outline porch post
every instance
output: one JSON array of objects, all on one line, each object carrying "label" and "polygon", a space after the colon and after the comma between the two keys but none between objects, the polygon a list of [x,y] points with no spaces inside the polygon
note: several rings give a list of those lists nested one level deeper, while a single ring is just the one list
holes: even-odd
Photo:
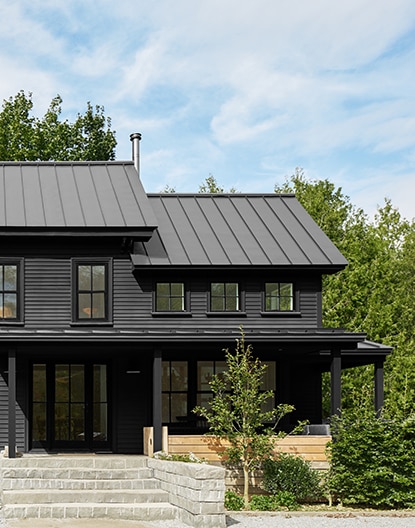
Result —
[{"label": "porch post", "polygon": [[8,354],[8,458],[16,458],[16,351],[12,349],[9,349]]},{"label": "porch post", "polygon": [[340,349],[332,350],[331,357],[331,415],[340,415],[341,409],[341,353]]},{"label": "porch post", "polygon": [[162,450],[162,351],[159,349],[155,349],[153,359],[153,446],[154,452]]},{"label": "porch post", "polygon": [[384,404],[384,360],[381,360],[374,363],[374,375],[375,407],[375,413],[379,416]]}]

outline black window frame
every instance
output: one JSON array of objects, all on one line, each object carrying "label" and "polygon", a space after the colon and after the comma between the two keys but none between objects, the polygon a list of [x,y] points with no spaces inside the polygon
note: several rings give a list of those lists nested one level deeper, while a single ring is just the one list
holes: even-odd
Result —
[{"label": "black window frame", "polygon": [[[163,424],[171,426],[179,426],[182,424],[187,422],[191,409],[189,404],[190,382],[190,365],[188,360],[178,359],[163,359],[162,363],[163,373],[165,368],[168,368],[169,372],[168,380],[168,387],[166,387],[167,381],[162,376],[162,404],[165,397],[167,400],[168,416],[163,416]],[[176,366],[177,363],[183,363],[186,367],[186,383],[182,382],[180,389],[174,388],[172,382],[173,378],[172,371]],[[177,395],[181,396],[185,395],[185,401],[186,407],[185,414],[174,417],[173,412],[173,400]],[[166,421],[165,418],[169,418]]]},{"label": "black window frame", "polygon": [[[243,312],[243,308],[242,306],[244,299],[242,290],[241,285],[239,281],[210,281],[209,294],[208,302],[209,306],[209,313],[214,314],[222,314],[237,313],[239,314]],[[228,296],[226,292],[226,285],[236,285],[237,289],[237,296]],[[216,295],[212,295],[213,285],[224,285],[223,289],[224,293],[222,296]],[[237,309],[226,309],[227,301],[228,298],[233,298],[237,300]],[[213,309],[213,299],[218,299],[223,298],[223,309],[219,310],[217,309]]]},{"label": "black window frame", "polygon": [[[3,269],[2,270],[3,283],[0,286],[0,295],[1,299],[0,306],[0,325],[21,324],[24,322],[23,317],[24,311],[23,307],[24,299],[24,279],[23,281],[24,273],[24,258],[4,258],[4,257],[0,259],[0,265]],[[3,317],[4,301],[3,294],[6,292],[16,295],[16,317]],[[16,266],[16,290],[4,290],[4,266]]]},{"label": "black window frame", "polygon": [[[283,280],[278,281],[267,281],[264,283],[263,296],[263,314],[292,314],[296,313],[296,307],[298,303],[298,295],[293,281]],[[280,308],[280,304],[281,298],[291,298],[291,309],[285,310]],[[267,295],[267,286],[272,284],[278,285],[278,294],[274,296]],[[285,285],[290,283],[291,287],[291,295],[287,296],[281,295],[280,289],[281,285]],[[271,298],[275,298],[277,300],[278,308],[274,309],[267,309],[267,299]]]},{"label": "black window frame", "polygon": [[[169,281],[167,280],[163,281],[159,280],[154,283],[153,292],[153,314],[166,314],[173,315],[188,314],[190,305],[190,297],[188,289],[184,281]],[[163,284],[168,285],[169,289],[169,295],[163,296],[163,298],[168,299],[169,309],[158,309],[158,286]],[[172,295],[171,286],[173,285],[182,285],[182,296]],[[171,307],[173,299],[182,299],[182,304],[183,308],[179,310],[172,309]]]},{"label": "black window frame", "polygon": [[[81,325],[105,325],[112,324],[113,318],[113,292],[112,288],[113,278],[113,263],[112,258],[72,258],[72,324]],[[92,295],[95,290],[79,290],[79,277],[78,270],[80,266],[104,266],[105,270],[105,278],[104,301],[105,317],[93,317],[79,318],[79,297],[80,293],[89,293]],[[96,290],[98,293],[102,290]]]}]

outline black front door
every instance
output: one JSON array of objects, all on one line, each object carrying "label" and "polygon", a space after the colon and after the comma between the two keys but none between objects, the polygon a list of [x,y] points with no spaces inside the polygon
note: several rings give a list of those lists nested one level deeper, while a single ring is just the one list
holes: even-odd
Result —
[{"label": "black front door", "polygon": [[100,363],[66,362],[49,362],[33,364],[32,387],[31,440],[32,448],[41,447],[53,450],[100,450],[109,448],[108,405],[108,394],[107,365]]}]

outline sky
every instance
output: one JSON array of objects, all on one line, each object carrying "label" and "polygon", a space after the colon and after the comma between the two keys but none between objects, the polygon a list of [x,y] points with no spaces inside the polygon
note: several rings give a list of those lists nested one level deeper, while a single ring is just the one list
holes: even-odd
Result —
[{"label": "sky", "polygon": [[130,133],[141,132],[140,173],[146,192],[159,192],[168,186],[179,192],[196,192],[210,174],[223,188],[247,192],[271,193],[300,167],[309,179],[329,179],[370,216],[389,198],[405,218],[415,218],[415,0],[116,0],[0,0],[0,101],[22,90],[33,93],[34,114],[41,118],[55,95],[63,97],[62,118],[72,121],[91,104],[103,106],[105,114],[111,118],[118,142],[116,156],[118,160],[131,159]]}]

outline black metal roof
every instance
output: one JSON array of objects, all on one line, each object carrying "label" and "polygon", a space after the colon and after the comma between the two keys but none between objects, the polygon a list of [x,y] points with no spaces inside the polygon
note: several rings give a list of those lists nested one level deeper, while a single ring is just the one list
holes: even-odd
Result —
[{"label": "black metal roof", "polygon": [[148,239],[156,225],[156,219],[132,162],[0,162],[0,232],[14,234],[72,234],[76,232],[83,234],[90,232],[99,233],[109,236],[113,234],[141,234]]},{"label": "black metal roof", "polygon": [[132,260],[135,267],[212,267],[244,266],[315,267],[333,271],[344,268],[348,262],[292,194],[169,194],[148,194],[149,201],[156,215],[158,227],[150,241],[136,245]]}]

